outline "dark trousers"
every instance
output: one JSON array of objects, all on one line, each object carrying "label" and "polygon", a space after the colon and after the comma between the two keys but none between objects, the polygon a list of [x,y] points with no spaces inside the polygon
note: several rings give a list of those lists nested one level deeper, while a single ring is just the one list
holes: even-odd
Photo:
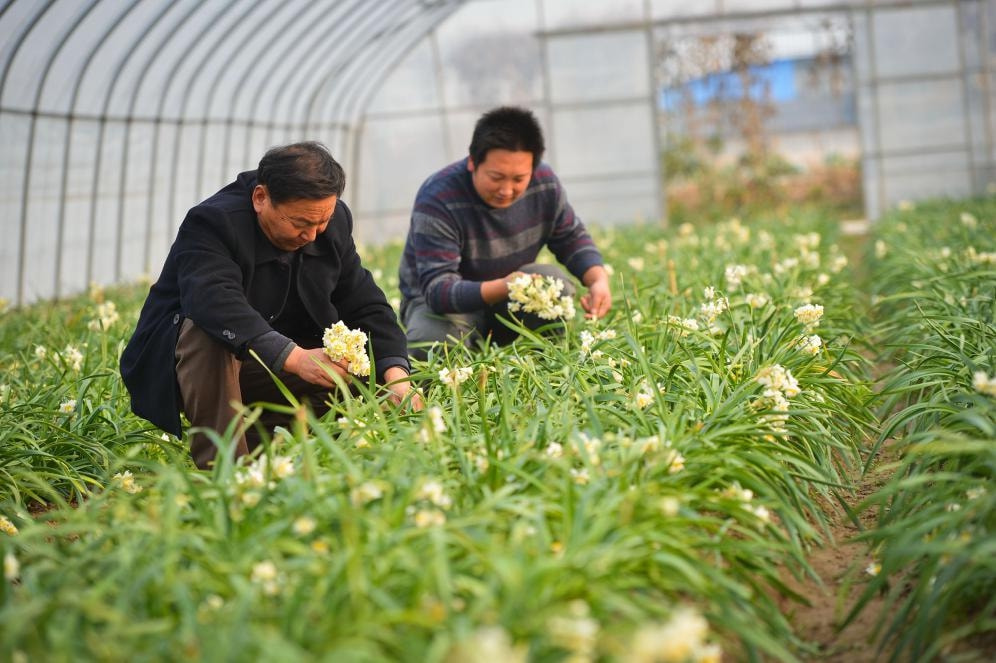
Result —
[{"label": "dark trousers", "polygon": [[[185,414],[192,427],[212,430],[223,436],[227,428],[235,421],[235,457],[249,453],[260,443],[262,435],[276,425],[289,425],[289,416],[264,410],[255,427],[248,427],[242,418],[243,405],[258,402],[286,404],[286,400],[265,368],[255,359],[241,361],[188,319],[183,322],[176,347],[176,373]],[[318,414],[327,412],[330,392],[324,387],[306,382],[297,376],[279,370],[276,375],[295,397],[307,401]],[[194,430],[190,437],[190,451],[196,467],[208,469],[217,455],[217,447],[208,435]]]}]

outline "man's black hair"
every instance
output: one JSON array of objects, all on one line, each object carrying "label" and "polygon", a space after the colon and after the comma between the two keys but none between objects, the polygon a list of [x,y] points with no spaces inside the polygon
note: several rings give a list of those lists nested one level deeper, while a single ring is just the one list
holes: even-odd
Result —
[{"label": "man's black hair", "polygon": [[333,196],[340,197],[345,187],[345,174],[341,165],[334,159],[325,145],[314,141],[306,141],[272,148],[266,152],[259,163],[257,171],[257,182],[265,186],[273,203],[278,204],[295,200],[319,200]]},{"label": "man's black hair", "polygon": [[476,123],[469,149],[469,154],[475,165],[485,162],[489,149],[500,149],[531,152],[533,157],[533,170],[540,164],[545,148],[543,135],[540,125],[531,111],[520,107],[502,106],[489,111],[480,117]]}]

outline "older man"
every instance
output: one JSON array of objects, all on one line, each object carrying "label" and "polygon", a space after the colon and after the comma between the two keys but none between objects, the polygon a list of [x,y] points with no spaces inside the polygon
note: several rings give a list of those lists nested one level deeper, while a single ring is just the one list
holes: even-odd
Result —
[{"label": "older man", "polygon": [[[409,398],[416,409],[421,407],[420,396],[410,390],[405,337],[387,300],[359,259],[352,237],[352,215],[340,198],[345,184],[345,173],[324,146],[312,141],[273,148],[262,157],[257,170],[240,173],[235,181],[190,210],[181,225],[160,276],[149,292],[134,334],[121,358],[121,369],[134,412],[164,430],[180,436],[182,411],[192,426],[222,432],[235,420],[241,403],[284,400],[266,370],[251,358],[251,351],[299,397],[314,397],[319,409],[336,382],[330,373],[347,378],[349,365],[331,360],[322,349],[323,330],[337,321],[366,332],[371,340],[377,377],[388,385],[395,403]],[[207,468],[216,457],[217,447],[208,436],[195,431],[191,438],[190,452],[197,467]],[[256,437],[239,426],[235,455],[248,454]]]}]

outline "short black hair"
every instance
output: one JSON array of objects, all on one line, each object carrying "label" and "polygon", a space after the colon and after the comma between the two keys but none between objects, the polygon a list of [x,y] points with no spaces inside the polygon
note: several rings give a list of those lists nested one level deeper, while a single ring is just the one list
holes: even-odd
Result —
[{"label": "short black hair", "polygon": [[476,123],[469,149],[469,154],[475,165],[482,163],[486,160],[488,151],[492,149],[503,149],[511,151],[527,151],[533,154],[533,170],[539,165],[545,149],[543,133],[538,121],[530,110],[521,107],[503,106],[491,110],[482,115]]},{"label": "short black hair", "polygon": [[334,159],[326,146],[320,142],[306,141],[270,148],[260,160],[257,171],[257,182],[266,186],[270,199],[276,204],[297,200],[319,200],[333,196],[340,197],[345,187],[345,174],[341,165]]}]

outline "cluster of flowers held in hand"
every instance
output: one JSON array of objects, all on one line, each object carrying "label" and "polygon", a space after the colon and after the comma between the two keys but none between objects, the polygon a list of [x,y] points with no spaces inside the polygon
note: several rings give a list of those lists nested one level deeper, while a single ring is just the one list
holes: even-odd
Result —
[{"label": "cluster of flowers held in hand", "polygon": [[323,338],[324,352],[334,361],[348,361],[348,371],[354,375],[364,377],[370,375],[370,361],[367,352],[367,336],[362,330],[350,330],[343,322],[339,321],[325,330]]},{"label": "cluster of flowers held in hand", "polygon": [[564,285],[561,280],[550,276],[544,276],[537,274],[522,274],[512,279],[508,284],[509,296],[508,311],[513,312],[521,311],[534,314],[542,319],[551,320],[563,318],[572,319],[575,315],[575,309],[573,299],[569,296],[562,294]]}]

